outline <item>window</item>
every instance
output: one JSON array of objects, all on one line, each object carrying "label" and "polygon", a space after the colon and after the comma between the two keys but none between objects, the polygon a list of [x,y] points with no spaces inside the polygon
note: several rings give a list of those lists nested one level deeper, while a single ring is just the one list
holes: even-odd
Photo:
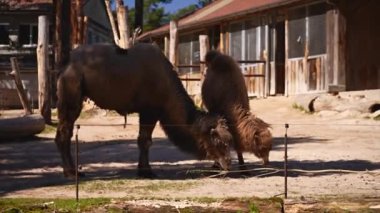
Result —
[{"label": "window", "polygon": [[306,39],[306,8],[302,7],[291,11],[289,17],[289,25],[288,23],[289,29],[288,34],[289,54],[289,58],[303,57],[304,56],[304,52]]},{"label": "window", "polygon": [[316,4],[318,5],[313,5],[308,8],[308,12],[309,16],[308,18],[309,28],[309,35],[308,33],[309,41],[309,54],[311,55],[315,55],[322,54],[326,53],[326,21],[325,10],[326,12],[325,4]]},{"label": "window", "polygon": [[235,23],[237,24],[232,24],[230,27],[231,36],[230,43],[230,55],[236,60],[243,60],[243,44],[242,46],[243,40],[242,42],[243,36],[242,37],[243,31],[243,27],[244,27],[242,23]]},{"label": "window", "polygon": [[9,29],[9,24],[5,23],[0,23],[0,45],[9,45],[9,32],[8,27]]},{"label": "window", "polygon": [[288,40],[289,48],[289,58],[303,57],[305,49],[306,42],[308,43],[309,55],[326,54],[326,17],[325,13],[326,9],[325,4],[315,4],[305,7],[297,8],[290,11]]},{"label": "window", "polygon": [[257,42],[258,38],[257,37],[257,28],[255,24],[252,22],[250,21],[246,23],[246,45],[247,49],[246,54],[246,59],[249,60],[255,60],[257,59],[259,54],[257,54],[257,46],[258,48]]},{"label": "window", "polygon": [[22,45],[35,45],[37,44],[38,32],[38,28],[36,24],[24,24],[19,26],[19,44]]},{"label": "window", "polygon": [[252,20],[249,20],[245,22],[232,24],[230,27],[231,34],[230,41],[230,54],[234,59],[239,60],[260,60],[262,57],[262,53],[265,48],[265,26],[260,26],[259,22],[256,18]]},{"label": "window", "polygon": [[[200,34],[196,33],[194,34],[190,34],[182,36],[179,39],[178,51],[179,53],[179,65],[198,65],[200,62],[200,50],[199,35]],[[199,72],[199,68],[180,68],[179,72],[181,73],[179,74],[184,74],[189,72],[194,73]]]}]

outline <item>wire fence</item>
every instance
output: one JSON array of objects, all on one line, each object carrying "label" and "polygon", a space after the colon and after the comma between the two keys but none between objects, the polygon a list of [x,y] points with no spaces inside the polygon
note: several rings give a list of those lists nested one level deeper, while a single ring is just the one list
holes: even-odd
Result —
[{"label": "wire fence", "polygon": [[[205,172],[210,173],[216,173],[207,177],[210,178],[223,177],[228,174],[235,173],[249,172],[253,171],[257,171],[264,172],[251,177],[265,177],[279,173],[283,173],[284,181],[284,189],[283,193],[274,196],[279,196],[283,195],[286,199],[288,196],[288,173],[292,172],[312,174],[327,173],[335,172],[342,173],[359,173],[364,172],[379,175],[380,173],[379,171],[360,171],[344,169],[329,169],[317,170],[291,169],[288,168],[288,129],[293,126],[326,126],[326,123],[293,123],[270,123],[271,126],[284,126],[284,146],[283,150],[284,154],[284,164],[283,168],[262,168],[248,169],[242,170],[240,169],[232,171],[208,170],[202,170],[196,169],[184,171],[187,173],[185,174],[196,173],[201,173]],[[76,129],[75,140],[76,138],[75,151],[76,155],[75,156],[76,176],[75,180],[76,184],[76,197],[77,203],[79,200],[79,178],[78,174],[79,160],[79,130],[81,126],[86,126],[91,127],[98,126],[103,127],[107,126],[114,127],[120,126],[125,128],[127,123],[121,124],[110,124],[78,123],[76,125]],[[374,127],[380,127],[380,124],[364,124],[342,123],[328,123],[329,126],[346,126],[353,127],[351,126]],[[173,126],[191,126],[189,125],[170,125]],[[144,126],[143,124],[138,126]]]}]

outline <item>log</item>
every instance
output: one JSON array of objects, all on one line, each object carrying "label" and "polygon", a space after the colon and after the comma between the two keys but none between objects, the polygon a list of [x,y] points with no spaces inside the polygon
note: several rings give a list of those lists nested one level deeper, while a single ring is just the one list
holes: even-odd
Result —
[{"label": "log", "polygon": [[105,0],[106,9],[107,13],[109,19],[113,34],[114,38],[114,40],[115,44],[119,46],[119,39],[120,41],[119,36],[118,31],[117,31],[115,22],[112,12],[110,4],[110,0]]},{"label": "log", "polygon": [[0,140],[3,139],[13,139],[26,137],[41,133],[45,128],[45,124],[44,119],[41,115],[33,114],[34,115],[29,115],[21,117],[3,118],[0,119]]},{"label": "log", "polygon": [[12,68],[12,72],[10,74],[14,79],[17,91],[21,102],[24,109],[24,114],[27,115],[32,114],[32,112],[30,104],[28,100],[27,95],[23,86],[20,76],[19,66],[16,57],[11,57],[10,59]]},{"label": "log", "polygon": [[170,41],[169,58],[170,62],[175,66],[177,65],[177,58],[178,40],[178,21],[176,20],[172,20],[174,21],[170,21]]},{"label": "log", "polygon": [[48,67],[48,60],[49,56],[48,54],[49,36],[48,38],[49,32],[49,23],[47,15],[43,15],[38,17],[38,44],[36,52],[37,52],[37,57],[38,79],[38,102],[39,110],[41,114],[44,118],[46,123],[51,123],[51,114],[50,93],[51,95],[50,88],[50,83]]},{"label": "log", "polygon": [[119,32],[120,38],[119,36],[120,41],[119,42],[119,46],[124,49],[128,49],[130,47],[129,40],[130,34],[129,36],[128,18],[127,13],[127,9],[124,5],[122,0],[117,0],[116,3],[116,7],[118,26]]}]

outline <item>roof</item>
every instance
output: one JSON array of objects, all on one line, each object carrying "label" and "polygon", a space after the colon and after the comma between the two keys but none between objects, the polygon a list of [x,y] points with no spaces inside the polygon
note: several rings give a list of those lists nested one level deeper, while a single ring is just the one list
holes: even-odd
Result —
[{"label": "roof", "polygon": [[[198,10],[194,12],[194,13],[179,20],[178,25],[178,30],[186,29],[195,28],[199,26],[206,25],[211,25],[211,24],[227,20],[230,20],[241,17],[248,14],[256,12],[261,11],[275,7],[281,6],[295,2],[301,0],[216,0],[205,7]],[[145,33],[139,38],[144,38],[162,35],[169,33],[169,24],[168,24],[161,27],[151,31]]]},{"label": "roof", "polygon": [[52,7],[53,0],[3,0],[5,1],[0,1],[0,10],[44,10],[48,9]]}]

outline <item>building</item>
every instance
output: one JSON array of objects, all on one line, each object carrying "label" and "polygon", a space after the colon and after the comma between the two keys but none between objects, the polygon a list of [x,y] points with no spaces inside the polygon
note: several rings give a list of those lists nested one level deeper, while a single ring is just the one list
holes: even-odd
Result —
[{"label": "building", "polygon": [[[8,74],[11,70],[10,63],[10,57],[17,57],[19,63],[23,85],[27,92],[29,100],[33,103],[35,107],[38,102],[38,94],[36,50],[38,37],[38,16],[43,15],[47,15],[50,22],[49,36],[50,48],[50,56],[49,60],[51,69],[53,69],[53,65],[54,59],[53,55],[54,27],[54,8],[52,0],[0,0],[0,108],[10,108],[21,107],[14,82]],[[104,1],[84,0],[80,0],[83,7],[83,14],[87,17],[85,37],[85,43],[112,42],[112,36],[110,26],[105,8]]]},{"label": "building", "polygon": [[[178,50],[179,58],[177,64],[199,64],[199,35],[208,35],[211,49],[217,49],[241,61],[242,70],[246,76],[246,84],[250,95],[256,96],[277,95],[294,95],[316,93],[373,89],[380,89],[380,54],[378,50],[380,46],[380,26],[377,22],[380,18],[380,2],[375,0],[217,0],[207,6],[189,15],[178,20],[179,44]],[[169,24],[141,35],[141,39],[153,41],[164,47],[165,37],[169,39]],[[180,74],[195,75],[200,71],[191,67],[184,71],[180,69]],[[199,91],[199,88],[192,88],[193,91]]]}]

